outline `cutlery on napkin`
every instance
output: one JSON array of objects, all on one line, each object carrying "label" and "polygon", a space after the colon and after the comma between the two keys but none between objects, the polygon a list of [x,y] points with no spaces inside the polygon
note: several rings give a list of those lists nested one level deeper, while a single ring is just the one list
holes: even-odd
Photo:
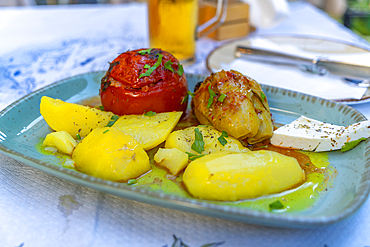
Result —
[{"label": "cutlery on napkin", "polygon": [[[229,70],[231,69],[236,70],[256,80],[262,84],[288,89],[332,100],[351,99],[361,99],[366,91],[366,88],[353,87],[347,84],[343,81],[341,76],[333,74],[326,74],[308,73],[296,66],[292,66],[288,64],[275,64],[263,61],[248,60],[241,58],[236,58],[230,64],[222,63],[221,65],[222,69]],[[351,63],[369,65],[370,53],[336,53],[312,51],[308,51],[301,49],[297,46],[281,44],[275,43],[263,38],[251,38],[249,46],[254,48],[267,49],[270,51],[283,52],[291,55],[303,57],[324,57],[331,60],[340,61]]]}]

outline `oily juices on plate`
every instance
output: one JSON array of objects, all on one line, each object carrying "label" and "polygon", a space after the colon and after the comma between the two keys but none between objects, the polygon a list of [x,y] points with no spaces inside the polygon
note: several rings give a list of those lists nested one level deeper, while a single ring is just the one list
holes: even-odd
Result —
[{"label": "oily juices on plate", "polygon": [[[305,154],[301,152],[273,147],[267,142],[248,147],[253,150],[265,149],[278,152],[288,156],[292,156],[297,159],[301,167],[307,176],[307,181],[303,184],[295,188],[280,193],[248,200],[242,200],[234,202],[229,202],[209,201],[213,203],[231,204],[240,207],[249,207],[261,210],[269,210],[269,205],[276,200],[282,202],[284,207],[281,210],[293,211],[302,210],[314,204],[318,196],[318,191],[324,189],[327,181],[331,178],[330,169],[320,169],[328,165],[326,153],[309,153]],[[158,147],[148,151],[151,164],[151,171],[137,179],[133,184],[131,181],[132,186],[137,186],[154,190],[158,190],[162,192],[192,198],[184,188],[182,181],[182,175],[176,177],[168,174],[167,170],[158,167],[152,159],[158,148]],[[189,110],[187,115],[181,120],[175,129],[181,129],[199,124],[193,114]],[[312,163],[308,155],[315,155],[315,164]],[[59,156],[63,158],[69,158],[69,156]],[[84,104],[90,105],[86,100]]]}]

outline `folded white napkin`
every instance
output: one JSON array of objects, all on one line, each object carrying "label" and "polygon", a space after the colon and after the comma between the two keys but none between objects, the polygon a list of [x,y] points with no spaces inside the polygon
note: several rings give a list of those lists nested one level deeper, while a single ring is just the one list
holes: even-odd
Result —
[{"label": "folded white napkin", "polygon": [[[329,75],[321,75],[305,72],[296,66],[280,65],[259,62],[238,58],[228,64],[222,63],[221,65],[222,69],[227,70],[233,69],[242,73],[254,79],[261,84],[284,88],[332,100],[361,99],[367,89],[351,86],[343,82],[340,76],[328,74]],[[264,38],[250,38],[251,47],[268,49],[269,50],[307,57],[324,57],[333,60],[352,62],[359,64],[369,64],[370,58],[370,52],[352,53],[347,53],[346,51],[334,53],[327,50],[331,47],[326,47],[322,50],[319,45],[313,49],[303,50],[296,46],[292,45],[279,44],[270,41]]]}]

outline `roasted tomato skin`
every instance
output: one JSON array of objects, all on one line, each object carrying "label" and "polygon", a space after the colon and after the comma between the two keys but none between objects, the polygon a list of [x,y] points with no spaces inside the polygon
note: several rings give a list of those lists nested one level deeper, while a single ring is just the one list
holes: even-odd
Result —
[{"label": "roasted tomato skin", "polygon": [[[106,111],[110,111],[118,115],[135,114],[142,114],[149,111],[160,112],[181,111],[185,111],[187,107],[187,103],[183,102],[188,92],[188,87],[185,74],[179,75],[179,62],[174,56],[167,52],[157,49],[152,49],[149,53],[139,52],[147,49],[139,49],[123,53],[110,63],[110,67],[101,81],[100,93],[102,105]],[[140,75],[146,72],[149,66],[155,66],[156,62],[158,66],[150,75],[140,77]],[[167,69],[170,63],[173,70]],[[163,58],[159,65],[160,57]],[[166,62],[167,68],[165,68]]]}]

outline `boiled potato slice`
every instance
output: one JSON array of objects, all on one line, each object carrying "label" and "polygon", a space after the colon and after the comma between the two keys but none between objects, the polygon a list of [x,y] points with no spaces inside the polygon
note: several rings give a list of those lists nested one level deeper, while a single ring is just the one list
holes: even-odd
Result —
[{"label": "boiled potato slice", "polygon": [[60,152],[71,155],[73,151],[77,144],[76,140],[67,132],[65,131],[58,131],[60,132],[55,132],[49,133],[46,137],[43,142],[43,146],[48,147],[53,147],[57,148]]},{"label": "boiled potato slice", "polygon": [[171,174],[176,175],[185,168],[188,164],[188,155],[185,153],[176,148],[168,149],[159,148],[157,152],[154,157],[154,160],[158,165],[166,167],[171,173]]},{"label": "boiled potato slice", "polygon": [[41,97],[40,112],[49,126],[56,131],[66,131],[74,137],[78,134],[82,137],[84,137],[92,131],[93,129],[106,126],[109,122],[114,114],[110,112],[101,111],[97,109],[85,106],[72,103],[68,103],[58,99],[54,99],[46,96]]},{"label": "boiled potato slice", "polygon": [[227,142],[224,146],[220,143],[218,139],[223,133],[219,131],[214,128],[215,127],[209,126],[200,125],[197,127],[190,127],[185,129],[172,132],[167,139],[165,145],[166,148],[177,148],[183,152],[187,152],[198,155],[198,153],[191,148],[192,144],[194,143],[195,137],[195,129],[198,128],[203,137],[204,145],[204,151],[200,154],[208,154],[213,152],[225,150],[239,152],[246,152],[251,151],[242,145],[237,139],[230,137],[225,138]]},{"label": "boiled potato slice", "polygon": [[300,184],[305,180],[305,174],[295,158],[289,157],[272,151],[263,150],[244,153],[227,152],[225,151],[213,153],[197,159],[191,162],[185,170],[183,177],[183,181],[190,194],[197,198],[212,200],[227,201],[234,201],[242,199],[255,198],[261,196],[284,191]]},{"label": "boiled potato slice", "polygon": [[118,128],[122,130],[136,139],[143,146],[144,150],[149,150],[153,148],[166,140],[166,139],[178,122],[183,112],[167,112],[165,113],[158,113],[152,116],[142,115],[125,115],[120,117],[115,123],[112,127]]},{"label": "boiled potato slice", "polygon": [[76,169],[86,174],[105,179],[118,182],[124,182],[130,179],[139,177],[151,169],[148,156],[139,143],[131,136],[118,129],[110,127],[106,127],[102,128],[98,128],[94,130],[78,144],[73,153],[72,157],[75,162]]}]

